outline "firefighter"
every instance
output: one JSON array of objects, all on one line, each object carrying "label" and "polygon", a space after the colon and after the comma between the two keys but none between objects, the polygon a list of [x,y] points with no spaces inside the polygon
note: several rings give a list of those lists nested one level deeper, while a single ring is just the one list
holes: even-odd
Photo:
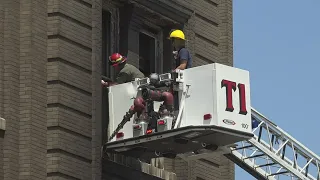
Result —
[{"label": "firefighter", "polygon": [[[185,34],[180,30],[173,30],[170,34],[169,38],[171,41],[173,48],[173,53],[175,61],[175,67],[174,71],[180,69],[178,70],[182,70],[187,69],[192,67],[192,59],[189,50],[185,48],[185,43],[186,39],[185,38]],[[174,98],[174,112],[175,116],[177,116],[179,111],[179,104],[178,92],[176,91],[173,92]]]},{"label": "firefighter", "polygon": [[110,83],[106,82],[103,80],[101,80],[102,85],[104,86],[108,86],[130,82],[135,80],[135,78],[144,78],[144,75],[139,69],[132,65],[128,63],[127,62],[127,58],[118,53],[113,53],[109,58],[110,65],[112,65],[118,74],[116,78],[116,82],[114,83]]},{"label": "firefighter", "polygon": [[175,30],[170,33],[170,37],[169,37],[172,43],[174,50],[173,52],[175,60],[175,69],[179,69],[182,70],[187,69],[192,67],[192,59],[189,50],[185,48],[185,42],[186,40],[183,31],[179,30]]}]

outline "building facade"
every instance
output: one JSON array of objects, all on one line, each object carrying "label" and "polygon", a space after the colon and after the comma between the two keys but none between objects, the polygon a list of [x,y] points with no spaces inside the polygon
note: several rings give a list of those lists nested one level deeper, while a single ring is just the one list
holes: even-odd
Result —
[{"label": "building facade", "polygon": [[[138,67],[146,74],[153,72],[166,72],[172,68],[171,43],[166,39],[170,31],[177,28],[183,29],[188,40],[187,47],[191,52],[195,66],[216,62],[233,66],[232,11],[232,0],[0,0],[0,118],[0,150],[0,179],[9,180],[27,179],[42,180],[68,179],[72,180],[129,179],[157,179],[165,174],[172,179],[190,179],[194,180],[219,179],[234,179],[234,164],[220,155],[210,158],[187,162],[177,158],[173,160],[162,158],[152,160],[152,164],[141,163],[125,157],[116,157],[111,160],[101,157],[101,146],[107,139],[108,107],[106,94],[101,88],[100,81],[102,76],[114,77],[114,72],[109,68],[107,58],[111,53],[117,51],[128,56],[129,62]],[[135,176],[126,176],[132,172]]]}]

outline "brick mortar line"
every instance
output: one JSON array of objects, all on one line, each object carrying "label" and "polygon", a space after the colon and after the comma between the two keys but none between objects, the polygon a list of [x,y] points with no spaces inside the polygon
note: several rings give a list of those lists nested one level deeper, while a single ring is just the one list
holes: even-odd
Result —
[{"label": "brick mortar line", "polygon": [[63,127],[61,126],[47,126],[47,130],[50,131],[54,131],[56,130],[64,132],[75,136],[79,137],[88,141],[92,141],[92,137],[90,137],[86,135],[79,133]]}]

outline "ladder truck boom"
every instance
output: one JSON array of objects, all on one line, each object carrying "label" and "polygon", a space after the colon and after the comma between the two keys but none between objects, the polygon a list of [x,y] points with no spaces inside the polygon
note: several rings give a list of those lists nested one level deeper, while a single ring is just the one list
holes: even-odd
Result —
[{"label": "ladder truck boom", "polygon": [[265,179],[274,179],[277,177],[282,179],[285,177],[292,179],[315,180],[319,180],[320,164],[320,157],[291,136],[256,110],[252,109],[252,116],[253,120],[256,125],[253,129],[254,137],[246,141],[239,142],[239,147],[231,148],[231,154],[226,154],[226,156],[240,166],[245,168],[248,172],[254,176],[261,176]]},{"label": "ladder truck boom", "polygon": [[319,180],[319,166],[320,158],[314,153],[256,110],[251,108],[249,72],[244,70],[215,63],[183,70],[159,75],[153,74],[146,78],[123,84],[116,85],[109,88],[109,140],[103,147],[104,153],[117,153],[141,159],[148,159],[158,157],[174,158],[178,156],[186,160],[195,160],[208,157],[215,153],[222,154],[258,179],[278,179],[283,176],[290,179]]}]

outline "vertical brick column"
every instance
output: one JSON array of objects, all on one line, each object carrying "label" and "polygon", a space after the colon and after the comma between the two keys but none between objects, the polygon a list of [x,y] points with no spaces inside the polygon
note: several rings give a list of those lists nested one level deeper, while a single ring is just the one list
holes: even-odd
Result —
[{"label": "vertical brick column", "polygon": [[223,163],[223,166],[221,172],[221,179],[230,180],[234,180],[235,178],[235,164],[231,161],[225,157],[223,156],[221,156],[221,159]]},{"label": "vertical brick column", "polygon": [[18,178],[19,163],[18,159],[19,149],[18,141],[19,135],[19,13],[20,5],[19,0],[1,0],[1,5],[4,9],[4,14],[3,31],[0,32],[3,36],[3,40],[0,44],[3,44],[2,59],[3,75],[2,79],[3,101],[3,116],[6,120],[6,129],[7,129],[5,138],[3,143],[4,145],[3,150],[4,154],[3,161],[4,165],[3,167],[5,180],[17,180]]},{"label": "vertical brick column", "polygon": [[102,168],[101,161],[102,129],[102,112],[101,108],[102,100],[102,91],[100,83],[101,83],[101,76],[102,54],[102,38],[101,40],[102,34],[102,0],[93,0],[92,3],[92,179],[97,180],[101,179],[101,172],[102,174],[101,166]]},{"label": "vertical brick column", "polygon": [[[0,124],[2,120],[3,114],[3,108],[4,102],[3,104],[4,99],[3,92],[3,85],[4,67],[4,55],[3,57],[4,49],[3,41],[4,35],[4,20],[5,16],[4,11],[4,0],[0,0]],[[3,180],[4,178],[4,168],[3,170],[4,165],[3,160],[3,154],[4,154],[3,150],[4,146],[3,141],[4,135],[4,131],[1,127],[1,123],[0,125],[0,180]]]},{"label": "vertical brick column", "polygon": [[[0,0],[0,117],[3,116],[3,85],[4,67],[4,53],[4,43],[3,45],[4,39],[4,20],[5,16],[4,11],[4,0]],[[1,174],[0,176],[1,178]]]},{"label": "vertical brick column", "polygon": [[[3,51],[4,47],[3,42],[3,33],[4,27],[3,29],[4,23],[4,1],[2,0],[0,0],[0,122],[3,115],[3,86],[4,64]],[[4,138],[1,134],[5,134],[3,133],[1,133],[2,132],[0,128],[0,179],[4,179],[3,162],[3,138]]]},{"label": "vertical brick column", "polygon": [[[219,11],[220,25],[219,23],[220,33],[219,43],[220,57],[221,61],[226,63],[224,64],[228,65],[233,66],[233,17],[232,0],[224,0],[220,2],[219,7]],[[221,179],[226,179],[231,180],[235,179],[235,167],[234,163],[230,161],[230,160],[223,156],[221,156],[221,160],[224,164],[221,168]]]},{"label": "vertical brick column", "polygon": [[3,157],[3,145],[4,131],[1,127],[1,123],[3,115],[3,108],[4,102],[3,104],[4,99],[3,92],[3,85],[4,67],[4,55],[3,57],[4,49],[3,41],[4,35],[4,12],[4,1],[2,0],[0,0],[0,180],[3,180],[4,178],[4,171],[3,166],[4,168]]},{"label": "vertical brick column", "polygon": [[184,31],[187,40],[186,43],[186,48],[188,48],[190,52],[192,57],[195,56],[196,48],[196,35],[195,30],[196,22],[195,12],[190,18],[184,25],[183,31]]},{"label": "vertical brick column", "polygon": [[[48,27],[47,31],[48,41],[47,56],[47,97],[48,95],[47,107],[47,179],[99,179],[99,174],[95,174],[97,170],[99,154],[97,148],[99,140],[99,129],[97,129],[100,113],[95,103],[99,103],[92,99],[92,96],[98,96],[98,92],[94,92],[99,86],[97,79],[99,65],[97,64],[100,55],[98,47],[92,45],[92,41],[98,41],[102,38],[98,35],[93,37],[93,29],[98,32],[96,28],[100,28],[95,18],[93,23],[93,17],[99,16],[99,12],[93,12],[93,6],[96,11],[100,9],[99,1],[85,0],[48,0],[47,19]],[[93,62],[96,63],[93,68]]]},{"label": "vertical brick column", "polygon": [[[0,129],[0,161],[1,159],[0,164],[0,179],[3,180],[4,178],[4,171],[3,166],[4,164],[2,160],[3,158],[3,140],[5,131]],[[0,120],[1,122],[1,118]]]},{"label": "vertical brick column", "polygon": [[19,162],[20,168],[19,179],[37,179],[41,180],[46,179],[46,106],[47,100],[46,85],[46,56],[47,38],[46,34],[47,30],[47,24],[46,20],[47,16],[47,2],[43,0],[20,0],[20,109],[19,154]]},{"label": "vertical brick column", "polygon": [[227,65],[229,65],[233,66],[233,27],[232,8],[232,0],[224,0],[220,2],[219,7],[219,16],[220,20],[219,29],[220,27],[219,49],[221,53],[220,58],[221,61],[226,62]]},{"label": "vertical brick column", "polygon": [[4,178],[4,171],[3,166],[4,168],[3,157],[3,143],[5,131],[5,128],[6,124],[5,119],[0,117],[0,179],[3,180]]}]

